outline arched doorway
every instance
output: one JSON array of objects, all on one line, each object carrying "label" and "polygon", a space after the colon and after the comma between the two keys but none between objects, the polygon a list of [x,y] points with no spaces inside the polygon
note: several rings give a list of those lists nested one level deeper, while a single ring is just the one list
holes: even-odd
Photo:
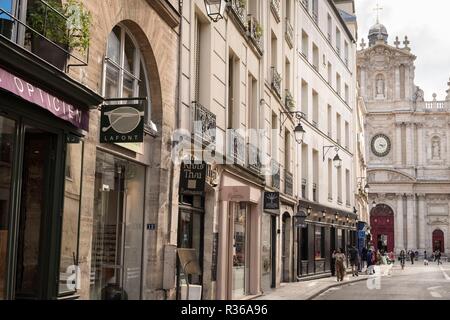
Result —
[{"label": "arched doorway", "polygon": [[433,251],[439,250],[442,254],[444,251],[444,234],[442,230],[437,229],[437,230],[434,231],[432,235]]},{"label": "arched doorway", "polygon": [[395,243],[394,238],[394,213],[392,209],[387,205],[383,204],[378,204],[371,212],[370,217],[372,240],[375,250],[390,252],[394,250]]},{"label": "arched doorway", "polygon": [[289,282],[290,280],[289,264],[290,260],[290,245],[291,223],[291,218],[289,213],[285,212],[282,217],[282,260],[281,258],[282,266],[282,282]]}]

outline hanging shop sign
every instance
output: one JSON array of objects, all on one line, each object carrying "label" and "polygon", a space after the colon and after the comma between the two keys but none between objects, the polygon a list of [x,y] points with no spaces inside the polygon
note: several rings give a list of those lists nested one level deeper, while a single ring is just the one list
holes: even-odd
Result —
[{"label": "hanging shop sign", "polygon": [[80,129],[88,131],[89,127],[89,111],[73,105],[59,98],[54,96],[42,89],[16,76],[1,68],[0,69],[0,88],[8,91],[18,96],[27,101],[47,110],[57,117],[70,123]]},{"label": "hanging shop sign", "polygon": [[181,165],[180,182],[180,194],[198,195],[202,195],[204,192],[207,170],[207,164],[204,162],[199,163],[193,162],[187,163],[183,162]]},{"label": "hanging shop sign", "polygon": [[138,103],[140,104],[129,104],[103,105],[101,108],[101,117],[100,140],[101,143],[139,143],[143,142],[144,134],[144,121],[145,109],[144,104]]},{"label": "hanging shop sign", "polygon": [[279,210],[280,208],[280,193],[278,192],[265,192],[264,195],[264,210]]}]

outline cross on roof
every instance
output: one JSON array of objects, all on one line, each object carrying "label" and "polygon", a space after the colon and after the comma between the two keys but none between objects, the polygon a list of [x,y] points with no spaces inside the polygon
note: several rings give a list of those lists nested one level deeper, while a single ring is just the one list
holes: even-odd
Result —
[{"label": "cross on roof", "polygon": [[399,41],[399,37],[397,36],[395,41],[394,44],[396,47],[397,48],[399,48],[399,46],[401,42]]},{"label": "cross on roof", "polygon": [[407,36],[405,36],[405,41],[403,43],[405,46],[405,48],[408,48],[408,46],[410,43],[410,41],[409,41]]},{"label": "cross on roof", "polygon": [[375,9],[373,10],[376,11],[377,11],[377,25],[379,22],[379,14],[381,10],[383,10],[382,6],[381,8],[378,2],[377,5]]},{"label": "cross on roof", "polygon": [[360,46],[361,46],[362,50],[364,50],[366,46],[366,44],[364,40],[364,38],[362,38]]}]

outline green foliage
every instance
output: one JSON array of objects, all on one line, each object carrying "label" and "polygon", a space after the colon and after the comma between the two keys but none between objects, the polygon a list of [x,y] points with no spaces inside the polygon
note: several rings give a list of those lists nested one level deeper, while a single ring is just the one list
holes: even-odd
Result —
[{"label": "green foliage", "polygon": [[[58,0],[46,0],[45,2],[38,0],[34,0],[28,9],[27,14],[27,24],[36,31],[42,34],[52,41],[58,44],[66,47],[70,50],[78,50],[84,54],[89,46],[90,38],[90,29],[92,18],[90,13],[86,10],[82,4],[75,0],[68,0],[63,4]],[[46,7],[45,3],[49,4]]]}]

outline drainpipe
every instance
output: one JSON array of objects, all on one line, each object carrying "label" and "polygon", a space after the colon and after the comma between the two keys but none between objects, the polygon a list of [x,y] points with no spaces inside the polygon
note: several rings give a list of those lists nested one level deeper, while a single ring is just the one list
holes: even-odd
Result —
[{"label": "drainpipe", "polygon": [[[180,107],[182,90],[181,89],[182,84],[181,81],[181,68],[182,46],[182,41],[183,19],[183,0],[179,0],[180,24],[179,28],[178,55],[177,78],[176,100],[175,125],[175,129],[180,128]],[[167,240],[169,244],[171,241],[171,233],[173,214],[173,205],[172,207],[174,189],[173,185],[174,173],[174,164],[171,160],[170,172],[170,176],[169,203],[169,214],[168,229]]]}]

